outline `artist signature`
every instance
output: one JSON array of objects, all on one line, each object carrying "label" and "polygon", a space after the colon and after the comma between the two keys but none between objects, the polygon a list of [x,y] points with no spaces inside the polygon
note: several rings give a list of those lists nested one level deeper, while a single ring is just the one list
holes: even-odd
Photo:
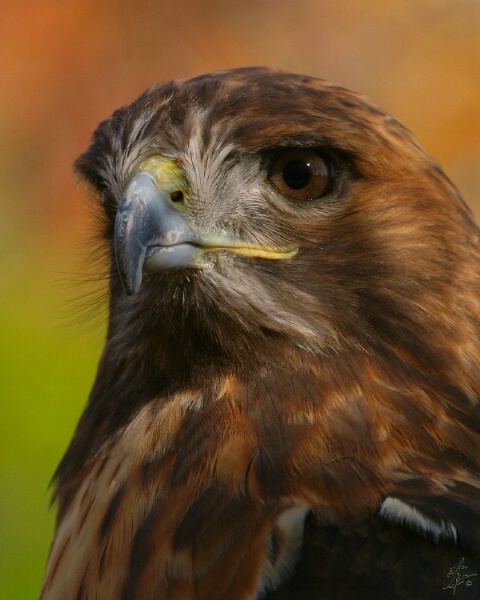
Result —
[{"label": "artist signature", "polygon": [[457,587],[461,585],[465,585],[465,587],[470,587],[473,585],[472,578],[477,576],[477,573],[471,573],[469,574],[461,572],[469,568],[464,565],[464,558],[462,558],[456,566],[450,568],[447,574],[447,576],[449,579],[448,585],[442,589],[452,589],[452,596],[455,595]]}]

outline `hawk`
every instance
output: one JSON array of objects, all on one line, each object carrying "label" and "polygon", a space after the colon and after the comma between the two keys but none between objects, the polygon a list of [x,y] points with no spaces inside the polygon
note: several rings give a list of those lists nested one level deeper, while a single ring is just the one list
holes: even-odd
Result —
[{"label": "hawk", "polygon": [[358,94],[315,78],[247,67],[154,86],[98,126],[89,149],[76,161],[76,170],[95,192],[103,246],[109,265],[109,319],[106,343],[89,401],[55,477],[58,517],[41,594],[42,600],[252,600],[411,599],[477,597],[480,568],[480,269],[479,231],[454,185],[400,123]]}]

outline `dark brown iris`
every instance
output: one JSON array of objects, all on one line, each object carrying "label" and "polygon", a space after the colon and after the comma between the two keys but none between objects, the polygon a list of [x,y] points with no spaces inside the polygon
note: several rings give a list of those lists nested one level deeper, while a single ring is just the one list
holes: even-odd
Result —
[{"label": "dark brown iris", "polygon": [[283,152],[275,158],[269,171],[269,180],[285,195],[295,200],[312,200],[320,198],[330,191],[332,179],[332,169],[328,161],[313,149],[291,149]]}]

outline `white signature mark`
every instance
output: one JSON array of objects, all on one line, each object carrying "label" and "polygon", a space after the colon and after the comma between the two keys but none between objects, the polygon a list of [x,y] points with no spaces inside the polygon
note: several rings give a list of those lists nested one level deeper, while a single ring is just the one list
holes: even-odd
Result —
[{"label": "white signature mark", "polygon": [[455,595],[457,587],[460,585],[465,585],[465,587],[471,587],[473,584],[471,578],[476,577],[478,573],[471,573],[469,574],[461,572],[469,567],[464,565],[464,558],[462,558],[456,566],[450,568],[447,574],[447,577],[450,578],[447,586],[441,589],[452,589],[452,596]]}]

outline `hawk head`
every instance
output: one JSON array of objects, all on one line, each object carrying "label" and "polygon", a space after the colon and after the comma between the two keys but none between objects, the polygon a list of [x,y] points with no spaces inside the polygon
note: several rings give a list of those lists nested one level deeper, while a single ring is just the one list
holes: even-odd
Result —
[{"label": "hawk head", "polygon": [[452,184],[400,123],[356,94],[316,79],[257,68],[228,71],[155,86],[99,126],[90,149],[75,163],[78,171],[98,192],[104,216],[104,237],[111,252],[112,335],[145,345],[166,347],[161,360],[190,369],[201,360],[229,363],[262,363],[285,346],[331,356],[347,350],[377,352],[386,347],[403,360],[420,361],[438,348],[439,336],[450,346],[460,343],[469,328],[463,281],[476,285],[468,266],[478,234],[468,211]]}]

